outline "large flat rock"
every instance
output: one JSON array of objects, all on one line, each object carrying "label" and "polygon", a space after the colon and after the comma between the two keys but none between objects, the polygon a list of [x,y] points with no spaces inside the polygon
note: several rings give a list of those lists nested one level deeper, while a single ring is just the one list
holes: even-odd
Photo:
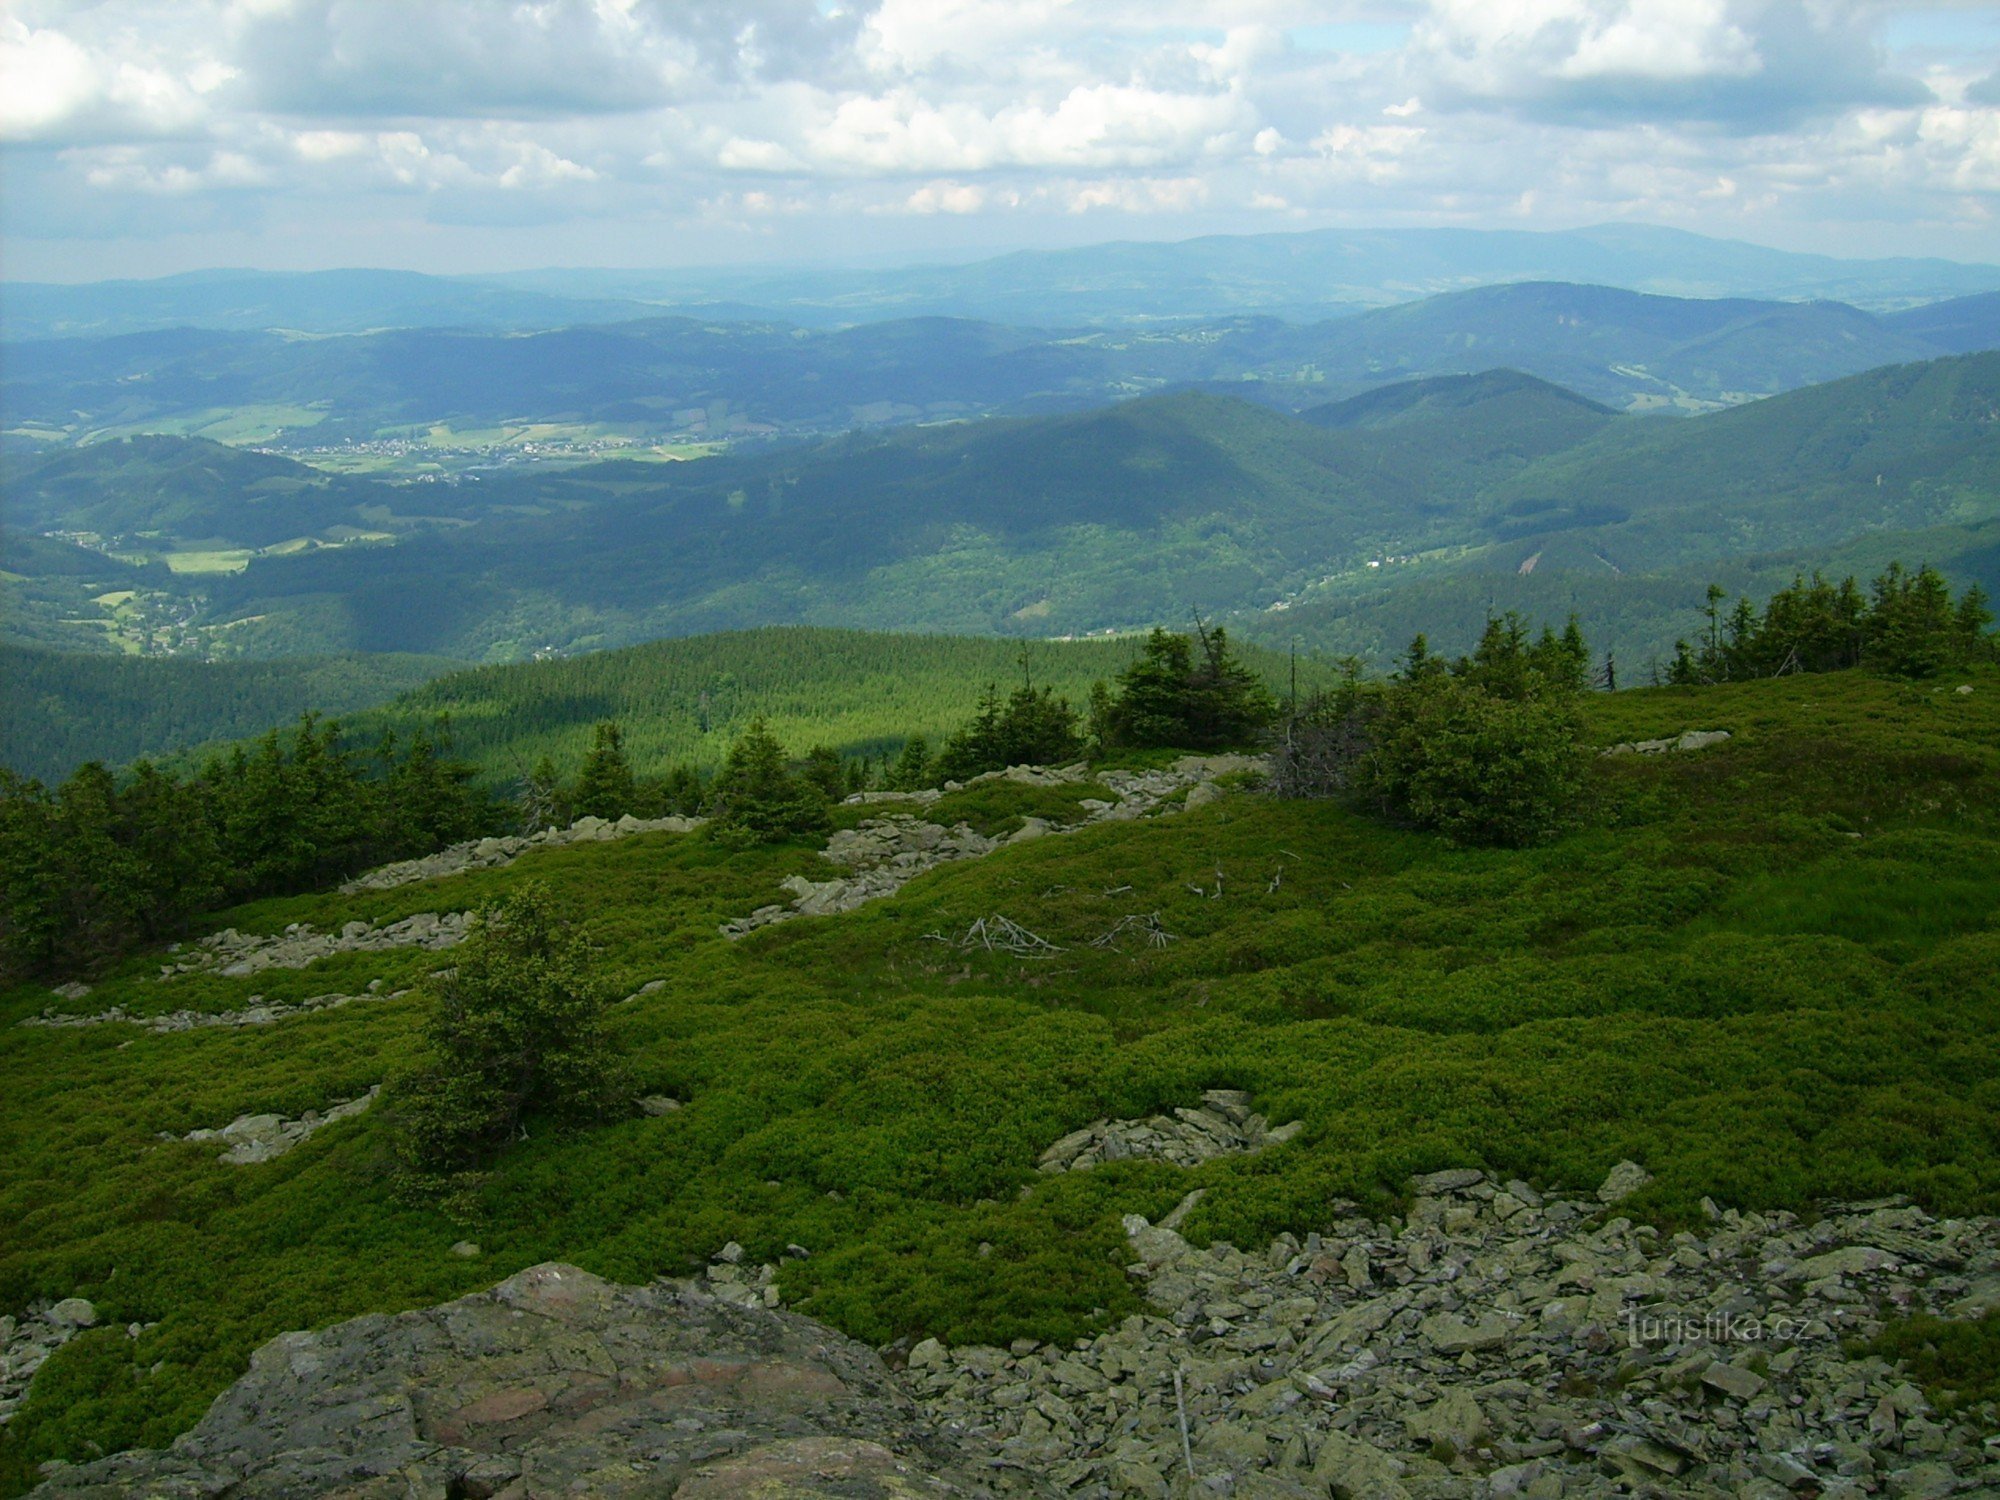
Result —
[{"label": "large flat rock", "polygon": [[167,1450],[136,1451],[55,1472],[33,1493],[49,1500],[99,1497],[396,1500],[556,1497],[844,1497],[849,1500],[973,1497],[991,1493],[955,1448],[932,1432],[873,1351],[799,1315],[730,1305],[685,1282],[622,1287],[566,1265],[544,1264],[451,1304],[395,1316],[369,1315],[317,1332],[283,1334],[255,1352],[248,1374],[220,1396],[199,1424]]}]

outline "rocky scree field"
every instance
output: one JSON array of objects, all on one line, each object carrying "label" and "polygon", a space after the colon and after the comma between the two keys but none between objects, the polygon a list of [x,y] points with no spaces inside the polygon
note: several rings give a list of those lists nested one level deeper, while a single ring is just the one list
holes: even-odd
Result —
[{"label": "rocky scree field", "polygon": [[[552,1260],[625,1284],[693,1274],[881,1348],[969,1452],[1015,1455],[1116,1494],[1181,1483],[1177,1422],[1124,1427],[1033,1369],[1013,1376],[1046,1431],[962,1384],[976,1347],[1053,1367],[1064,1345],[1089,1364],[1148,1318],[1198,1369],[1196,1475],[1239,1475],[1238,1493],[1360,1493],[1323,1453],[1389,1451],[1409,1494],[1562,1493],[1563,1474],[1664,1489],[1804,1483],[1766,1454],[1789,1454],[1825,1492],[1979,1493],[1994,1360],[1977,1319],[2000,1198],[1999,672],[1913,685],[1852,673],[1592,699],[1592,738],[1605,746],[1728,730],[1705,748],[1594,758],[1579,829],[1535,850],[1469,852],[1328,804],[1277,802],[1228,774],[1162,793],[1126,817],[1113,773],[1064,789],[1001,779],[907,812],[1000,845],[941,863],[853,909],[724,936],[723,927],[841,874],[815,843],[730,851],[691,829],[547,843],[453,875],[246,906],[210,919],[232,942],[144,955],[92,986],[16,989],[0,1005],[0,1304],[8,1316],[0,1473],[10,1494],[35,1484],[42,1464],[170,1443],[278,1333],[446,1302]],[[451,921],[533,877],[587,923],[634,1101],[630,1118],[585,1132],[527,1128],[460,1217],[395,1201],[386,1104],[335,1114],[408,1068]],[[1580,1386],[1562,1391],[1546,1301],[1583,1300],[1571,1343],[1735,1288],[1762,1313],[1800,1307],[1822,1326],[1756,1377],[1783,1400],[1758,1418],[1734,1354],[1694,1348],[1641,1364],[1588,1348]],[[1144,1131],[1222,1106],[1246,1149],[1152,1152]],[[1519,1313],[1538,1332],[1446,1349],[1437,1333]],[[230,1162],[228,1126],[268,1115],[284,1147]],[[1271,1323],[1314,1358],[1250,1346],[1215,1368],[1232,1336]],[[1050,1148],[1083,1130],[1097,1159],[1082,1170],[1042,1170]],[[1372,1353],[1383,1374],[1345,1396],[1325,1373]],[[1131,1412],[1173,1401],[1140,1351]],[[1410,1418],[1449,1399],[1455,1424],[1420,1440]],[[1961,1332],[1893,1342],[1925,1310]],[[1333,1323],[1403,1292],[1374,1329]],[[259,1010],[261,1024],[148,1023]],[[848,843],[882,805],[838,808]],[[1588,1206],[1622,1161],[1615,1215]],[[1913,1364],[1859,1352],[1879,1334]],[[253,951],[301,957],[230,973]],[[1413,1176],[1480,1171],[1455,1189]]]}]

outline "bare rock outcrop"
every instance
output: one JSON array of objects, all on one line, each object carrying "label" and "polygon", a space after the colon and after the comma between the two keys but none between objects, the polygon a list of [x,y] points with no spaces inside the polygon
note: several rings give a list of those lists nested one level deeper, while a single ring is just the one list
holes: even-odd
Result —
[{"label": "bare rock outcrop", "polygon": [[[47,1471],[47,1500],[426,1496],[887,1497],[1062,1494],[1080,1500],[1229,1494],[1259,1500],[1564,1500],[1568,1497],[1965,1497],[2000,1493],[1990,1413],[1939,1411],[1903,1370],[1854,1347],[1896,1312],[1971,1318],[2000,1306],[2000,1220],[1936,1218],[1903,1199],[1828,1205],[1812,1218],[1707,1207],[1707,1224],[1667,1236],[1617,1212],[1645,1174],[1622,1162],[1594,1194],[1550,1195],[1464,1167],[1416,1178],[1407,1215],[1375,1220],[1338,1203],[1323,1230],[1246,1251],[1181,1235],[1199,1189],[1159,1224],[1128,1216],[1129,1271],[1149,1307],[1094,1338],[996,1347],[917,1342],[894,1377],[873,1352],[779,1306],[778,1269],[725,1244],[699,1282],[621,1288],[566,1266],[541,1266],[444,1307],[279,1337],[173,1448]],[[97,1314],[78,1300],[36,1310],[7,1348],[30,1365]]]},{"label": "bare rock outcrop", "polygon": [[1711,1207],[1704,1227],[1668,1235],[1619,1215],[1617,1203],[1644,1185],[1643,1170],[1621,1162],[1594,1194],[1552,1196],[1463,1167],[1415,1179],[1406,1217],[1374,1220],[1349,1209],[1302,1239],[1287,1233],[1262,1250],[1192,1243],[1177,1230],[1195,1195],[1159,1225],[1128,1217],[1129,1273],[1144,1287],[1149,1311],[1074,1345],[944,1346],[929,1340],[911,1349],[904,1378],[938,1423],[1004,1460],[998,1479],[1031,1472],[1080,1500],[1208,1494],[1386,1500],[1602,1497],[1978,1496],[2000,1494],[2000,1454],[1978,1412],[1942,1413],[1900,1369],[1852,1349],[1894,1311],[1972,1317],[2000,1304],[2000,1220],[1935,1218],[1903,1199],[1829,1206],[1812,1218]]},{"label": "bare rock outcrop", "polygon": [[1131,1159],[1156,1159],[1183,1166],[1195,1166],[1223,1155],[1250,1154],[1294,1138],[1304,1127],[1300,1121],[1273,1128],[1265,1117],[1251,1111],[1248,1093],[1238,1090],[1207,1090],[1201,1106],[1176,1108],[1173,1113],[1140,1119],[1100,1120],[1060,1138],[1043,1153],[1037,1168],[1045,1174],[1088,1169],[1103,1162]]},{"label": "bare rock outcrop", "polygon": [[587,815],[565,828],[541,830],[530,836],[494,836],[459,843],[427,856],[375,868],[344,883],[340,890],[346,894],[389,889],[416,882],[506,865],[530,850],[587,842],[599,842],[638,834],[659,832],[686,833],[702,827],[707,819],[672,815],[654,819],[643,819],[627,814],[614,821]]},{"label": "bare rock outcrop", "polygon": [[303,968],[323,957],[346,952],[370,952],[412,947],[436,951],[454,946],[468,936],[476,917],[470,912],[424,912],[384,925],[353,919],[336,931],[321,931],[306,923],[289,924],[280,934],[248,934],[231,927],[202,938],[174,963],[162,966],[159,977],[166,981],[184,973],[211,971],[231,978],[246,977],[273,968]]},{"label": "bare rock outcrop", "polygon": [[[1094,776],[1086,764],[1057,767],[1018,766],[977,776],[964,786],[1002,780],[1029,785],[1077,785],[1099,781],[1113,794],[1110,799],[1090,798],[1079,803],[1081,821],[1065,826],[1032,816],[1005,838],[990,838],[961,823],[950,828],[908,812],[891,812],[832,835],[821,857],[847,872],[818,882],[795,874],[780,884],[792,899],[787,903],[772,903],[721,925],[722,935],[732,938],[795,917],[837,914],[895,893],[916,876],[953,861],[981,857],[1002,847],[1104,821],[1124,821],[1199,807],[1217,799],[1216,777],[1267,769],[1263,756],[1184,756],[1166,769],[1143,772],[1110,771]],[[929,789],[917,792],[867,792],[848,797],[849,805],[930,807],[946,793]],[[951,782],[944,792],[961,790],[961,783]]]},{"label": "bare rock outcrop", "polygon": [[691,1283],[614,1285],[573,1267],[545,1263],[485,1291],[426,1311],[357,1318],[322,1331],[284,1334],[257,1350],[249,1369],[171,1449],[129,1452],[83,1466],[55,1468],[34,1494],[50,1500],[324,1496],[360,1500],[412,1497],[665,1497],[706,1500],[751,1496],[899,1500],[985,1496],[992,1493],[954,1445],[936,1436],[873,1351],[801,1316],[723,1301]]},{"label": "bare rock outcrop", "polygon": [[1704,731],[1688,730],[1677,736],[1633,742],[1622,742],[1606,748],[1600,753],[1606,756],[1615,756],[1635,754],[1646,755],[1699,751],[1728,741],[1732,736],[1727,730],[1712,730]]},{"label": "bare rock outcrop", "polygon": [[263,996],[253,994],[245,1005],[228,1011],[179,1010],[151,1016],[140,1016],[114,1005],[106,1011],[88,1014],[61,1013],[52,1007],[39,1015],[25,1018],[16,1024],[28,1027],[70,1028],[115,1023],[133,1024],[153,1033],[170,1033],[214,1027],[237,1027],[267,1025],[298,1015],[314,1014],[360,1001],[399,999],[410,993],[407,989],[382,993],[376,980],[367,994],[329,993],[309,996],[295,1002],[267,1001]]},{"label": "bare rock outcrop", "polygon": [[363,1095],[334,1102],[322,1110],[310,1110],[300,1117],[289,1118],[273,1113],[245,1114],[218,1128],[200,1128],[183,1135],[163,1134],[163,1139],[200,1143],[217,1142],[225,1148],[216,1159],[228,1165],[254,1165],[285,1154],[323,1128],[366,1111],[380,1095],[381,1085],[374,1085]]},{"label": "bare rock outcrop", "polygon": [[12,1420],[38,1371],[53,1353],[72,1338],[99,1323],[99,1313],[90,1301],[77,1297],[33,1304],[18,1315],[0,1315],[0,1427]]}]

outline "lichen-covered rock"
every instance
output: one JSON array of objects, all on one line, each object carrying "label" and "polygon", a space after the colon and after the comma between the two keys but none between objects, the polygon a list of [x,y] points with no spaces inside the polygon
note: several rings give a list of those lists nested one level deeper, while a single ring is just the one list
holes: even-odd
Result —
[{"label": "lichen-covered rock", "polygon": [[672,1497],[676,1500],[837,1496],[849,1500],[948,1500],[992,1493],[955,1447],[931,1430],[873,1352],[801,1316],[728,1304],[687,1283],[617,1286],[568,1266],[549,1264],[518,1273],[491,1290],[421,1312],[361,1317],[319,1332],[283,1334],[256,1352],[249,1370],[172,1449],[139,1451],[52,1472],[34,1494],[52,1500],[176,1497],[493,1497]]},{"label": "lichen-covered rock", "polygon": [[267,1001],[262,995],[252,994],[245,1005],[226,1011],[179,1010],[150,1016],[138,1016],[117,1005],[96,1014],[65,1014],[52,1009],[19,1021],[20,1026],[66,1028],[125,1022],[161,1034],[215,1027],[263,1026],[298,1015],[313,1014],[361,1001],[402,999],[410,991],[404,990],[383,993],[373,986],[366,994],[327,993],[307,997],[295,1002]]},{"label": "lichen-covered rock", "polygon": [[1607,747],[1601,753],[1608,756],[1637,754],[1646,755],[1699,751],[1728,741],[1732,736],[1727,730],[1688,730],[1677,736],[1634,742],[1624,742]]},{"label": "lichen-covered rock", "polygon": [[340,889],[346,894],[387,889],[417,882],[506,865],[530,850],[582,842],[595,842],[654,832],[687,833],[702,827],[706,819],[671,815],[654,819],[641,819],[627,813],[614,822],[595,817],[583,817],[564,829],[543,829],[530,836],[494,836],[463,842],[426,856],[379,867],[345,882]]},{"label": "lichen-covered rock", "polygon": [[366,1111],[380,1095],[381,1085],[375,1085],[359,1097],[335,1101],[322,1110],[310,1110],[300,1117],[287,1118],[274,1113],[246,1114],[218,1128],[200,1128],[183,1135],[164,1134],[162,1138],[197,1143],[218,1143],[226,1147],[216,1159],[227,1165],[254,1165],[285,1154],[323,1128]]},{"label": "lichen-covered rock", "polygon": [[1085,1170],[1104,1162],[1138,1158],[1163,1160],[1180,1166],[1195,1166],[1219,1156],[1252,1153],[1293,1138],[1303,1129],[1301,1121],[1273,1128],[1264,1117],[1251,1111],[1247,1092],[1219,1089],[1206,1091],[1200,1108],[1179,1108],[1170,1116],[1098,1121],[1062,1137],[1043,1152],[1037,1167],[1044,1173]]},{"label": "lichen-covered rock", "polygon": [[304,923],[291,924],[280,934],[246,934],[232,927],[204,937],[176,963],[164,966],[159,977],[165,981],[187,972],[212,971],[231,978],[247,977],[271,968],[298,969],[336,953],[383,951],[410,947],[439,951],[456,945],[469,935],[476,917],[470,912],[422,912],[392,923],[378,924],[357,920],[346,922],[338,931],[324,932]]},{"label": "lichen-covered rock", "polygon": [[[1827,1206],[1814,1219],[1714,1209],[1703,1233],[1660,1234],[1592,1195],[1554,1196],[1461,1167],[1414,1179],[1408,1214],[1378,1221],[1338,1207],[1319,1232],[1246,1251],[1178,1233],[1197,1195],[1159,1223],[1128,1215],[1129,1274],[1145,1289],[1148,1311],[1069,1346],[919,1346],[902,1378],[946,1428],[1003,1460],[995,1483],[1032,1471],[1079,1500],[1192,1495],[1450,1500],[1824,1495],[2000,1495],[2000,1454],[1977,1413],[1936,1413],[1903,1371],[1851,1352],[1850,1339],[1876,1331],[1887,1311],[1977,1310],[2000,1269],[2000,1220],[1936,1220],[1903,1200]],[[1621,1187],[1643,1173],[1624,1163],[1611,1177]]]},{"label": "lichen-covered rock", "polygon": [[99,1326],[100,1315],[94,1303],[81,1297],[68,1297],[52,1303],[40,1302],[15,1315],[0,1315],[0,1427],[11,1421],[26,1397],[36,1375],[54,1352],[80,1333]]},{"label": "lichen-covered rock", "polygon": [[[979,858],[1007,845],[1073,830],[1038,817],[1024,818],[1023,826],[1006,837],[988,838],[962,823],[949,828],[905,812],[865,820],[854,829],[835,830],[821,856],[846,872],[819,882],[794,874],[780,883],[791,898],[788,903],[771,903],[721,925],[722,935],[735,939],[762,927],[800,917],[838,914],[893,894],[917,876],[952,861]],[[1269,764],[1262,756],[1184,756],[1167,768],[1143,772],[1105,772],[1100,779],[1116,800],[1086,799],[1078,804],[1084,826],[1095,822],[1128,820],[1204,806],[1219,799],[1216,776],[1264,769]],[[1002,780],[1031,785],[1077,785],[1094,779],[1086,765],[1058,767],[1016,766],[974,777],[967,785]],[[943,794],[928,789],[922,792],[867,792],[846,798],[849,805],[903,804],[927,807]]]}]

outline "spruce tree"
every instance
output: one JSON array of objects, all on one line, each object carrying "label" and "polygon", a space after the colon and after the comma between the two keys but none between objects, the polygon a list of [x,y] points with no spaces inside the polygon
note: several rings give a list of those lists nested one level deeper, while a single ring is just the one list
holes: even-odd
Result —
[{"label": "spruce tree", "polygon": [[1117,695],[1103,713],[1104,739],[1114,745],[1212,750],[1248,744],[1277,716],[1277,704],[1259,679],[1230,655],[1224,630],[1201,628],[1199,655],[1194,639],[1155,628],[1138,657],[1117,678]]},{"label": "spruce tree", "polygon": [[928,739],[920,734],[914,734],[906,740],[886,779],[889,790],[913,791],[933,786],[939,778],[935,777]]},{"label": "spruce tree", "polygon": [[753,720],[742,736],[731,746],[722,769],[711,788],[711,835],[722,842],[742,845],[823,833],[831,826],[826,803],[815,787],[791,776],[784,753],[761,716]]},{"label": "spruce tree", "polygon": [[425,1023],[426,1054],[420,1066],[392,1089],[399,1155],[408,1174],[404,1185],[420,1192],[451,1187],[460,1175],[484,1166],[533,1118],[576,1124],[605,1117],[615,1105],[618,1079],[602,1024],[609,995],[595,976],[582,932],[541,883],[531,881],[481,913],[476,928],[454,955],[453,966],[427,984],[431,1007]]},{"label": "spruce tree", "polygon": [[593,746],[582,765],[573,793],[574,812],[578,816],[591,816],[614,820],[631,811],[636,795],[634,779],[624,748],[621,727],[614,722],[606,721],[595,725]]},{"label": "spruce tree", "polygon": [[847,793],[846,773],[838,751],[823,744],[811,747],[807,752],[801,771],[801,778],[820,794],[821,798],[829,803],[840,801]]}]

